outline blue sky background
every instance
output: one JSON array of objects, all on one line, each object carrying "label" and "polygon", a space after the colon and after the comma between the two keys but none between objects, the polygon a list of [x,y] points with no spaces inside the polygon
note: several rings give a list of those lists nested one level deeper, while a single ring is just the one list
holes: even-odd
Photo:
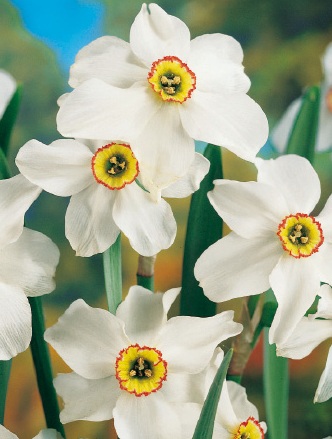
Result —
[{"label": "blue sky background", "polygon": [[103,27],[104,5],[97,0],[49,0],[45,1],[35,0],[11,0],[11,2],[20,12],[24,25],[33,35],[41,40],[53,49],[57,56],[60,64],[64,71],[68,71],[69,67],[73,62],[76,54],[78,50],[91,41],[103,34]]}]

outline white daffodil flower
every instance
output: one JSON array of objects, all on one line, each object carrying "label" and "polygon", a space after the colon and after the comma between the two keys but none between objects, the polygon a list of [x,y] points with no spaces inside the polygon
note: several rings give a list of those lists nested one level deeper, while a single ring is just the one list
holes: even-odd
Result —
[{"label": "white daffodil flower", "polygon": [[[119,142],[93,144],[89,141],[90,147],[84,143],[69,139],[58,140],[47,146],[35,140],[31,140],[21,148],[16,158],[16,163],[20,171],[31,183],[39,186],[48,192],[60,196],[72,196],[66,214],[66,236],[78,256],[90,256],[104,251],[114,243],[121,230],[128,237],[133,248],[142,255],[151,256],[168,247],[173,243],[176,232],[176,224],[170,205],[157,195],[147,193],[137,182],[145,183],[139,162],[128,144]],[[185,197],[198,188],[201,181],[208,171],[210,162],[197,153],[196,159],[187,175],[164,190],[161,194],[170,197]]]},{"label": "white daffodil flower", "polygon": [[295,155],[287,155],[274,160],[257,160],[258,175],[257,182],[241,182],[226,180],[217,180],[213,191],[209,193],[210,202],[233,231],[207,249],[198,260],[195,267],[195,275],[208,298],[214,301],[224,301],[229,299],[262,293],[272,287],[277,300],[278,306],[270,331],[270,343],[280,343],[288,338],[312,303],[320,287],[320,281],[332,284],[332,197],[329,198],[322,212],[316,217],[310,215],[320,197],[320,184],[318,176],[308,160]]},{"label": "white daffodil flower", "polygon": [[[318,152],[323,152],[332,148],[332,41],[327,47],[322,60],[322,66],[324,77],[324,79],[321,85],[321,93],[319,114],[317,138],[315,150]],[[284,152],[293,126],[303,101],[301,97],[292,102],[279,122],[273,130],[271,134],[271,139],[273,144],[280,152]]]},{"label": "white daffodil flower", "polygon": [[55,287],[54,279],[55,269],[59,260],[59,251],[55,244],[46,236],[38,232],[25,228],[17,241],[0,249],[0,360],[8,360],[28,348],[31,338],[31,311],[27,296],[39,296],[52,292]]},{"label": "white daffodil flower", "polygon": [[167,312],[181,289],[172,289],[163,294],[154,293],[139,286],[133,286],[125,299],[119,306],[115,316],[107,311],[90,307],[81,299],[74,302],[54,326],[45,331],[45,338],[54,348],[74,372],[69,374],[60,374],[55,380],[55,388],[66,404],[59,417],[63,423],[79,420],[101,421],[113,418],[118,436],[122,439],[170,439],[182,439],[181,422],[177,408],[179,403],[173,401],[171,395],[182,391],[181,388],[172,388],[172,375],[197,374],[207,366],[218,343],[241,332],[242,325],[233,321],[233,311],[228,311],[209,318],[186,317],[174,317],[167,321]]},{"label": "white daffodil flower", "polygon": [[16,82],[14,78],[7,72],[5,71],[0,69],[0,121],[16,89]]},{"label": "white daffodil flower", "polygon": [[[242,439],[244,438],[263,439],[267,428],[265,422],[259,422],[258,410],[252,403],[248,401],[245,388],[235,382],[229,381],[224,381],[217,409],[213,434],[213,439]],[[193,435],[202,407],[204,401],[223,358],[223,351],[219,348],[217,348],[210,363],[204,371],[197,376],[190,376],[187,385],[190,390],[187,400],[191,399],[193,402],[180,405],[181,420],[185,434],[182,439],[191,439]],[[179,387],[181,385],[180,379],[178,380]]]},{"label": "white daffodil flower", "polygon": [[[317,347],[322,342],[332,336],[332,290],[329,285],[324,284],[317,293],[321,297],[318,303],[317,312],[301,319],[288,339],[277,345],[277,355],[287,357],[294,359],[302,359],[311,353],[313,349]],[[324,402],[332,397],[332,345],[329,352],[325,368],[321,376],[317,390],[315,395],[314,402]]]},{"label": "white daffodil flower", "polygon": [[[33,439],[62,439],[62,436],[54,429],[45,429],[40,431]],[[0,435],[1,439],[18,439],[17,435],[16,435],[8,430],[3,426],[0,423]]]},{"label": "white daffodil flower", "polygon": [[79,52],[71,71],[69,84],[76,89],[58,99],[60,107],[57,119],[58,131],[66,137],[97,139],[127,139],[138,156],[154,170],[150,178],[161,186],[166,186],[185,174],[194,159],[194,139],[224,146],[245,160],[253,161],[258,151],[264,144],[268,135],[268,125],[266,117],[261,108],[246,94],[250,86],[250,81],[243,71],[243,52],[239,43],[230,36],[219,34],[203,35],[190,41],[190,31],[181,20],[168,14],[156,4],[143,5],[131,28],[129,43],[112,36],[104,36],[94,41]]}]

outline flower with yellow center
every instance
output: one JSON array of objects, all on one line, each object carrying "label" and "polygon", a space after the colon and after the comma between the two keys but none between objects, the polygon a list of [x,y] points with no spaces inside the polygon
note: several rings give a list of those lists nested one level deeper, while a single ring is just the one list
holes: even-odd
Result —
[{"label": "flower with yellow center", "polygon": [[166,13],[158,4],[143,4],[131,27],[129,44],[115,37],[105,36],[94,41],[79,52],[71,69],[69,83],[75,89],[59,99],[60,109],[57,118],[58,131],[66,137],[97,139],[128,139],[136,155],[151,168],[155,167],[159,170],[151,177],[166,186],[185,175],[194,160],[194,139],[224,146],[243,159],[253,161],[257,153],[266,141],[268,134],[268,122],[262,110],[247,94],[250,84],[243,67],[243,52],[239,43],[228,35],[218,34],[204,35],[191,40],[189,29],[180,19]]},{"label": "flower with yellow center", "polygon": [[214,190],[209,194],[210,201],[232,230],[230,234],[213,245],[197,260],[195,274],[206,294],[211,300],[222,301],[246,295],[258,294],[272,288],[278,302],[278,308],[270,330],[270,342],[281,343],[287,339],[313,302],[322,282],[332,284],[332,272],[330,268],[332,257],[332,197],[329,198],[323,210],[317,217],[310,215],[320,197],[320,184],[316,172],[306,159],[293,155],[287,155],[274,160],[257,160],[258,175],[257,182],[216,181]]},{"label": "flower with yellow center", "polygon": [[[122,439],[153,439],[157,436],[161,439],[183,439],[184,435],[178,412],[179,400],[186,398],[186,375],[199,373],[207,366],[217,345],[223,340],[240,332],[243,326],[233,321],[233,312],[228,311],[209,318],[187,317],[177,317],[167,320],[167,312],[179,293],[179,288],[170,290],[163,294],[155,293],[138,286],[133,286],[124,300],[119,306],[115,315],[104,310],[91,308],[82,300],[78,300],[73,303],[55,325],[45,332],[45,339],[51,344],[74,371],[69,374],[61,374],[55,380],[55,388],[64,401],[64,408],[60,415],[61,421],[65,423],[80,419],[99,421],[114,418],[114,423],[118,436]],[[185,385],[178,385],[183,380]]]},{"label": "flower with yellow center", "polygon": [[250,416],[247,420],[241,423],[237,432],[234,437],[234,439],[264,439],[264,432],[261,427],[259,423],[255,418],[251,417]]}]

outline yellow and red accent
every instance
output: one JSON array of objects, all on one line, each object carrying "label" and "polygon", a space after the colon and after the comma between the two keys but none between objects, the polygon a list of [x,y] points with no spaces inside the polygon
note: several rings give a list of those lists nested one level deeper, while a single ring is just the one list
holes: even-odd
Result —
[{"label": "yellow and red accent", "polygon": [[196,87],[196,76],[185,63],[175,56],[165,56],[165,57],[154,62],[148,75],[148,81],[151,85],[153,90],[158,94],[159,94],[163,101],[183,103],[191,96]]},{"label": "yellow and red accent", "polygon": [[322,244],[324,240],[323,232],[320,224],[314,217],[301,213],[296,213],[298,214],[286,216],[279,225],[277,234],[285,251],[295,258],[308,257],[317,252]]},{"label": "yellow and red accent", "polygon": [[234,439],[264,439],[264,432],[259,423],[254,417],[249,417],[247,420],[241,423],[236,433],[233,438]]},{"label": "yellow and red accent", "polygon": [[129,145],[117,143],[110,143],[98,149],[92,158],[91,165],[94,177],[97,182],[112,190],[121,190],[125,185],[130,184],[135,180],[139,173],[139,164]]},{"label": "yellow and red accent", "polygon": [[162,354],[159,350],[145,346],[140,346],[136,344],[121,350],[116,360],[115,371],[116,369],[116,378],[118,379],[121,389],[133,394],[138,397],[143,396],[147,396],[153,392],[159,391],[167,377],[167,362],[162,358]]}]

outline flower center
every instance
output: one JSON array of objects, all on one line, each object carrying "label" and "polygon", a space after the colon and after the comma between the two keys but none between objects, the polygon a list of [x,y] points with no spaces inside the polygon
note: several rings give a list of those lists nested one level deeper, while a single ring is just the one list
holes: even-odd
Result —
[{"label": "flower center", "polygon": [[282,243],[284,250],[288,252],[292,256],[296,258],[304,257],[308,257],[319,250],[320,247],[324,240],[323,232],[320,223],[313,217],[302,213],[298,213],[295,215],[290,215],[284,218],[282,222],[279,224],[277,233]]},{"label": "flower center", "polygon": [[139,169],[138,162],[133,153],[129,145],[123,144],[111,143],[98,149],[92,158],[92,171],[95,178],[98,183],[102,184],[112,190],[117,189],[117,190],[122,189],[125,185],[133,182],[139,173]]},{"label": "flower center", "polygon": [[170,101],[182,103],[189,98],[196,87],[196,76],[189,68],[189,67],[178,58],[174,56],[167,56],[154,62],[148,75],[148,81],[151,85],[154,91],[159,94],[164,101]]},{"label": "flower center", "polygon": [[116,360],[116,378],[118,379],[121,389],[133,394],[136,396],[146,396],[160,389],[167,376],[167,363],[164,359],[163,361],[161,352],[157,349],[144,346],[142,347],[136,344],[128,347],[120,352]]},{"label": "flower center", "polygon": [[261,427],[259,423],[255,418],[251,417],[249,417],[246,421],[242,422],[239,427],[238,430],[234,436],[234,439],[264,439],[264,432]]},{"label": "flower center", "polygon": [[325,98],[326,105],[328,110],[332,113],[332,88],[330,88],[327,92]]}]

